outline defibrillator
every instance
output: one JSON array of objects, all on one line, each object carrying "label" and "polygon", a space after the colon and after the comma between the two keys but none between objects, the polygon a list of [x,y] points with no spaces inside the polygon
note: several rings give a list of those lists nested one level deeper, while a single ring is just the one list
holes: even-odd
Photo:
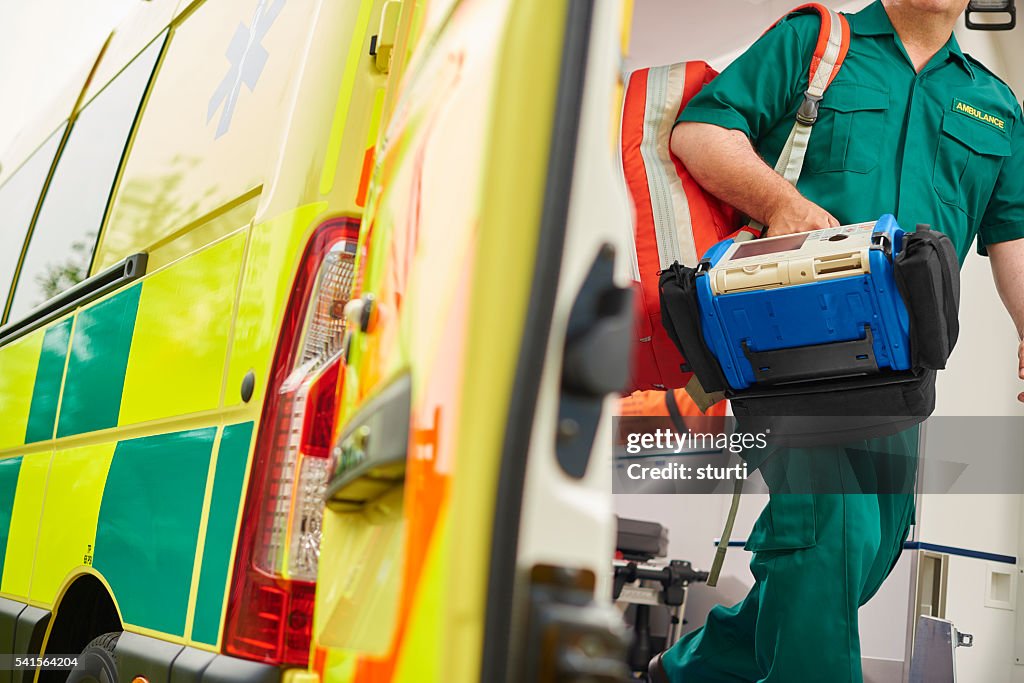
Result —
[{"label": "defibrillator", "polygon": [[899,371],[910,369],[908,313],[895,282],[893,262],[903,244],[903,231],[890,214],[875,221],[744,242],[724,241],[712,248],[698,266],[695,281],[702,335],[721,367],[730,387],[738,390],[757,385],[872,374],[885,370]]},{"label": "defibrillator", "polygon": [[712,246],[694,268],[676,262],[662,272],[659,281],[661,322],[694,377],[687,391],[707,399],[728,398],[736,418],[769,418],[773,436],[786,427],[792,446],[809,446],[889,435],[923,421],[935,408],[935,372],[944,368],[958,338],[959,264],[955,248],[948,236],[921,223],[906,233],[891,214],[876,221],[743,242],[730,238]]},{"label": "defibrillator", "polygon": [[903,246],[904,232],[891,214],[876,221],[749,241],[726,240],[712,247],[698,265],[695,281],[702,336],[733,390],[743,390],[752,386],[873,374],[884,370],[899,371],[911,368],[908,311],[896,283],[893,264]]}]

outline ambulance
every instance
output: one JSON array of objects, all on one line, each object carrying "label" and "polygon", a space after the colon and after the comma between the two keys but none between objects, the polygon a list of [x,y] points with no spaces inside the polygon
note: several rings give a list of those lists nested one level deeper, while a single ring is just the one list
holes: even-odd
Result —
[{"label": "ambulance", "polygon": [[[46,110],[0,156],[0,570],[0,652],[13,655],[0,681],[200,682],[619,681],[627,674],[623,620],[611,600],[615,536],[610,417],[625,376],[631,329],[629,207],[615,158],[628,38],[639,30],[630,1],[553,0],[148,0],[140,3]],[[658,26],[640,32],[654,42]]]},{"label": "ambulance", "polygon": [[[593,299],[619,290],[625,236],[602,219],[611,212],[628,222],[627,206],[612,177],[622,5],[614,3],[514,1],[430,2],[365,0],[155,0],[141,2],[54,102],[0,157],[2,324],[0,331],[0,559],[0,650],[17,658],[0,679],[15,681],[496,680],[490,668],[531,646],[530,667],[563,666],[541,633],[515,643],[507,635],[530,619],[569,638],[561,647],[600,649],[618,644],[604,570],[612,550],[608,468],[588,464],[606,394],[620,378],[587,371],[589,341],[628,307],[600,308]],[[562,393],[561,356],[577,356],[573,393]],[[537,616],[513,606],[520,591],[536,593]],[[519,570],[524,556],[539,567],[533,577]],[[575,305],[574,334],[568,340],[565,326]]]}]

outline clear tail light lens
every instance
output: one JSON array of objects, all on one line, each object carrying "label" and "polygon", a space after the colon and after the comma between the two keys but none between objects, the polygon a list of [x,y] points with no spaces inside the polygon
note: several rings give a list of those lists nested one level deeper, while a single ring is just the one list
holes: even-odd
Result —
[{"label": "clear tail light lens", "polygon": [[354,219],[338,219],[320,225],[307,247],[286,310],[268,385],[245,505],[226,620],[224,650],[230,654],[276,664],[305,666],[308,661],[325,489],[329,475],[329,456],[336,418],[336,402],[342,370],[341,350],[345,327],[344,308],[351,295],[359,223]]}]

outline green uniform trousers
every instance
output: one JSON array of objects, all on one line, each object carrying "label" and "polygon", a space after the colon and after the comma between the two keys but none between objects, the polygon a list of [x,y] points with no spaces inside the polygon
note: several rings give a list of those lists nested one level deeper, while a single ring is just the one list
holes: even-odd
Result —
[{"label": "green uniform trousers", "polygon": [[914,519],[914,484],[917,466],[917,428],[893,436],[841,447],[779,450],[759,465],[772,496],[756,523],[745,548],[754,552],[750,565],[755,582],[745,599],[733,607],[717,606],[711,610],[703,627],[681,638],[662,658],[662,664],[672,683],[734,682],[797,683],[841,683],[862,681],[857,610],[873,596],[895,564]]}]

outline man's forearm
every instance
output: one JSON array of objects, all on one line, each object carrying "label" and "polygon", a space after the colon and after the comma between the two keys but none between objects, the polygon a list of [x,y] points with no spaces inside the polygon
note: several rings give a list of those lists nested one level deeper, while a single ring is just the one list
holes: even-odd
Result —
[{"label": "man's forearm", "polygon": [[803,231],[838,225],[837,221],[825,210],[802,197],[797,189],[765,163],[742,132],[704,123],[684,122],[674,126],[670,142],[672,152],[681,159],[692,176],[710,193],[772,229],[772,235]]},{"label": "man's forearm", "polygon": [[[1024,381],[1024,238],[1012,241],[996,243],[987,246],[994,278],[998,292],[1016,327],[1018,339],[1018,377]],[[1016,398],[1024,404],[1024,392],[1020,392]]]},{"label": "man's forearm", "polygon": [[672,151],[683,161],[691,175],[708,191],[753,218],[766,224],[773,211],[781,202],[799,195],[796,189],[763,161],[742,132],[702,123],[682,122],[673,129],[671,144]]},{"label": "man's forearm", "polygon": [[1019,337],[1024,337],[1024,238],[1012,241],[998,243],[987,246],[995,283],[1000,296],[1015,325]]}]

